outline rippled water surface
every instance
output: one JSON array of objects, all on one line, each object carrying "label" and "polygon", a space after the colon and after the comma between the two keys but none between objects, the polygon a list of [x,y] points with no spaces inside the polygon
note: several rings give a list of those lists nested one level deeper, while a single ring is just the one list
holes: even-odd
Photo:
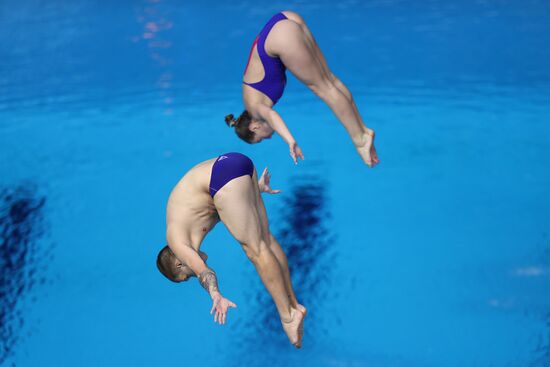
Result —
[{"label": "rippled water surface", "polygon": [[[88,1],[3,0],[0,4],[0,271],[0,366],[153,366],[191,363],[198,366],[546,366],[550,364],[550,50],[550,5],[545,1],[257,1],[183,2],[163,0],[102,2]],[[211,322],[209,298],[195,281],[175,286],[157,273],[154,258],[164,243],[165,203],[174,184],[193,164],[228,151],[240,151],[250,156],[258,167],[270,166],[274,187],[284,190],[279,196],[265,198],[272,229],[287,252],[298,297],[309,309],[303,350],[293,351],[280,330],[274,309],[252,265],[221,224],[203,243],[224,294],[238,304],[223,328]],[[238,140],[223,122],[224,115],[241,111],[240,81],[254,36],[273,13],[286,8],[303,14],[335,74],[348,85],[367,124],[376,130],[381,165],[372,171],[363,166],[346,134],[326,106],[291,75],[284,97],[277,106],[305,152],[306,160],[295,168],[280,138],[251,147]]]}]

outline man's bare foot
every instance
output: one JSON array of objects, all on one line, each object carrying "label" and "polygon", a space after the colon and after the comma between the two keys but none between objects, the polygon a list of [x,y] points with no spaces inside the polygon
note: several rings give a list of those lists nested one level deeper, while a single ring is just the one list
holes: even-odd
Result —
[{"label": "man's bare foot", "polygon": [[297,348],[301,348],[303,332],[304,331],[300,332],[301,328],[303,331],[303,323],[305,315],[297,309],[291,308],[290,316],[290,320],[281,320],[282,322],[283,328],[289,339],[292,344]]},{"label": "man's bare foot", "polygon": [[370,167],[373,167],[380,162],[379,161],[374,144],[374,139],[375,135],[373,130],[366,128],[360,139],[354,140],[355,145],[358,152],[361,157],[366,164]]},{"label": "man's bare foot", "polygon": [[299,304],[297,304],[297,309],[304,314],[304,318],[307,314],[307,310],[303,305]]},{"label": "man's bare foot", "polygon": [[[303,305],[299,304],[297,304],[297,307],[298,311],[302,313],[304,317],[304,320],[307,314],[307,310]],[[304,330],[303,326],[304,322],[302,321],[301,327],[299,329],[299,336],[300,340],[302,340],[304,332]]]}]

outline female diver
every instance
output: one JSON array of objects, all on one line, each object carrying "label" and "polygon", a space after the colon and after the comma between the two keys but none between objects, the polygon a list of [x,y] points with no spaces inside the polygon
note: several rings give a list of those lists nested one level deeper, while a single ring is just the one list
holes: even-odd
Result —
[{"label": "female diver", "polygon": [[243,79],[242,91],[245,110],[236,120],[232,114],[226,116],[225,121],[230,127],[234,127],[237,135],[247,143],[258,143],[265,139],[269,139],[276,131],[289,146],[291,158],[297,163],[298,158],[304,159],[303,153],[282,118],[273,108],[282,95],[286,82],[286,67],[301,81],[328,105],[346,129],[363,161],[371,168],[379,162],[374,143],[374,132],[365,126],[349,90],[329,69],[322,53],[303,19],[296,12],[284,11],[272,17],[260,32],[253,43]]}]

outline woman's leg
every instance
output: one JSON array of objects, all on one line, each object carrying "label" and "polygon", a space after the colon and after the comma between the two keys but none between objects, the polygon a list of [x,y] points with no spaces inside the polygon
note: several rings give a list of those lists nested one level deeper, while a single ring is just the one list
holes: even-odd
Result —
[{"label": "woman's leg", "polygon": [[266,48],[281,58],[286,67],[328,105],[346,129],[363,160],[370,166],[379,163],[373,143],[374,133],[364,125],[348,88],[337,78],[333,74],[328,67],[325,58],[317,45],[311,33],[301,18],[297,14],[290,12],[284,12],[290,20],[278,23],[270,34],[266,43]]},{"label": "woman's leg", "polygon": [[[296,22],[300,25],[309,42],[312,46],[315,52],[315,54],[320,61],[325,73],[329,75],[329,77],[335,85],[349,100],[354,110],[356,117],[361,123],[364,128],[365,133],[374,137],[374,132],[366,127],[355,103],[352,94],[344,83],[340,79],[335,76],[329,68],[325,58],[316,41],[312,33],[301,16],[293,12],[288,12],[287,17]],[[372,142],[371,142],[369,150],[373,159],[373,163],[376,164],[379,162],[376,150]]]},{"label": "woman's leg", "polygon": [[348,88],[333,74],[329,68],[325,58],[318,45],[312,33],[309,29],[303,18],[298,14],[294,12],[290,11],[283,11],[287,18],[299,24],[307,39],[307,41],[312,47],[314,51],[315,55],[319,60],[323,69],[324,73],[329,76],[329,77],[336,86],[350,101],[354,106],[357,114],[360,119],[360,117],[357,109],[355,106],[352,95]]}]

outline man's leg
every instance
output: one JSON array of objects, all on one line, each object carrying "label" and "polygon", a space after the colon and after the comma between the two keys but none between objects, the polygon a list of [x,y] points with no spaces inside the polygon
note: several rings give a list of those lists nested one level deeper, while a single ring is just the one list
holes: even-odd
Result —
[{"label": "man's leg", "polygon": [[247,176],[242,176],[231,181],[216,193],[214,203],[222,221],[236,240],[240,242],[245,252],[256,268],[263,282],[275,303],[285,330],[292,344],[301,347],[301,336],[299,330],[301,328],[304,316],[302,312],[298,312],[297,308],[292,305],[289,298],[284,274],[279,263],[270,246],[270,239],[264,229],[262,222],[261,208],[257,204],[257,181]]},{"label": "man's leg", "polygon": [[270,249],[274,254],[281,268],[284,277],[287,293],[292,307],[298,307],[298,303],[292,286],[288,264],[288,261],[286,255],[278,242],[275,237],[271,235],[270,242]]},{"label": "man's leg", "polygon": [[[304,311],[304,307],[298,304],[292,285],[288,263],[286,255],[278,242],[269,230],[269,223],[264,203],[258,186],[254,185],[256,201],[256,206],[258,207],[261,221],[262,231],[269,241],[269,246],[278,261],[284,276],[285,284],[289,298],[292,307],[296,307]],[[253,178],[257,183],[257,175],[255,171]]]}]

